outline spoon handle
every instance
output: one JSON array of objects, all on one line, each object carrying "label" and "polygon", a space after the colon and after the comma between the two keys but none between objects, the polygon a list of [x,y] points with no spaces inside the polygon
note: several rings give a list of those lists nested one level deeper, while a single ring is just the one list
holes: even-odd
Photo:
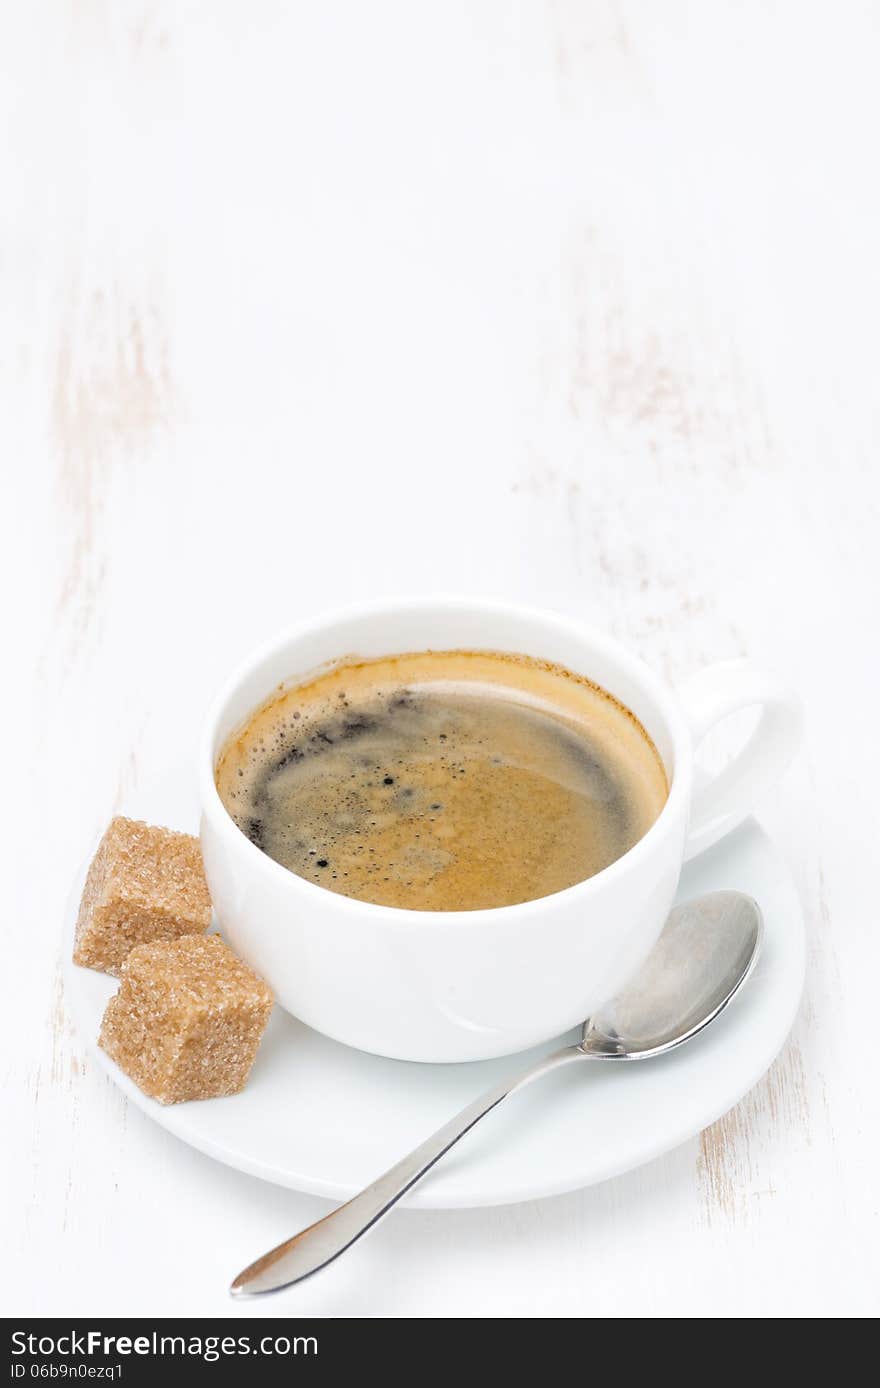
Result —
[{"label": "spoon handle", "polygon": [[579,1045],[570,1045],[547,1056],[514,1079],[505,1081],[490,1089],[462,1110],[409,1154],[356,1196],[323,1218],[264,1255],[240,1273],[229,1289],[234,1296],[259,1294],[278,1290],[302,1280],[326,1266],[382,1220],[400,1199],[481,1119],[511,1094],[562,1065],[576,1059],[586,1058]]}]

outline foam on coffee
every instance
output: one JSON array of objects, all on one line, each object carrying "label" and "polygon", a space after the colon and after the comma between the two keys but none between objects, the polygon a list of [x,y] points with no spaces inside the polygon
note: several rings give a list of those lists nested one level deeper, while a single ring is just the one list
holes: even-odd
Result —
[{"label": "foam on coffee", "polygon": [[340,893],[379,904],[425,910],[466,910],[507,905],[544,896],[584,880],[620,857],[640,839],[661,812],[668,790],[663,764],[647,734],[635,717],[607,692],[563,667],[515,655],[454,650],[343,662],[296,687],[280,690],[225,744],[215,776],[220,797],[236,823],[258,848],[300,876]]}]

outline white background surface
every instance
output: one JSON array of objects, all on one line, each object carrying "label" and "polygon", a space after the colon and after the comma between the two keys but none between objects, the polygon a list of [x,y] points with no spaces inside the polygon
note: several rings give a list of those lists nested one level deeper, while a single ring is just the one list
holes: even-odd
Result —
[{"label": "white background surface", "polygon": [[[2,1303],[5,1314],[431,1316],[866,1316],[878,1312],[876,1005],[877,976],[878,416],[876,381],[880,222],[876,165],[878,16],[871,3],[537,3],[138,3],[35,3],[0,11],[0,431],[6,644],[3,840],[11,849],[4,909]],[[62,907],[76,863],[124,796],[189,759],[207,697],[241,653],[295,616],[354,598],[450,588],[536,602],[607,627],[673,681],[711,659],[746,653],[786,673],[805,695],[809,744],[782,788],[760,808],[796,877],[811,938],[807,996],[792,1039],[766,1080],[724,1121],[658,1163],[584,1193],[489,1212],[402,1212],[350,1257],[285,1300],[232,1306],[223,1293],[227,1277],[258,1251],[328,1207],[215,1166],[144,1119],[90,1063],[65,1007],[58,962]]]}]

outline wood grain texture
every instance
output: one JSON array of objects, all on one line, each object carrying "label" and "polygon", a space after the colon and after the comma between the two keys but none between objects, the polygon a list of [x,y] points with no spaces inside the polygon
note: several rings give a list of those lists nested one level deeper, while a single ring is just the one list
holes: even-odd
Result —
[{"label": "wood grain texture", "polygon": [[299,615],[361,596],[450,589],[534,601],[609,628],[674,683],[709,660],[745,653],[784,672],[804,693],[809,744],[786,782],[760,809],[796,877],[810,936],[807,991],[795,1031],[773,1069],[739,1107],[697,1140],[647,1167],[592,1190],[506,1210],[400,1214],[357,1253],[297,1293],[303,1314],[384,1316],[864,1316],[878,1313],[877,1088],[869,1061],[880,948],[871,906],[880,752],[871,736],[880,680],[875,628],[880,510],[874,325],[880,316],[880,209],[874,167],[880,23],[869,2],[694,5],[686,0],[454,0],[441,7],[334,0],[319,6],[41,0],[0,11],[0,179],[0,439],[6,500],[0,519],[10,641],[23,675],[2,687],[9,739],[2,830],[14,853],[4,931],[10,965],[0,1075],[14,1143],[3,1143],[4,1305],[8,1314],[277,1314],[278,1304],[231,1307],[223,1293],[228,1272],[325,1207],[213,1165],[134,1113],[91,1063],[65,1008],[58,967],[60,921],[73,872],[116,806],[190,759],[202,712],[215,685],[244,650]]}]

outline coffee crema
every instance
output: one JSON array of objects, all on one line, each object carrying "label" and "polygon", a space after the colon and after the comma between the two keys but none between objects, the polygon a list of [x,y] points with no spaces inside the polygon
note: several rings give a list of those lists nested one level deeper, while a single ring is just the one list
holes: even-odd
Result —
[{"label": "coffee crema", "polygon": [[340,894],[383,905],[430,911],[468,910],[509,905],[546,896],[591,877],[627,852],[655,822],[669,794],[665,771],[653,743],[635,716],[607,692],[563,667],[523,656],[471,651],[427,652],[342,662],[298,686],[279,690],[225,743],[216,768],[216,787],[231,818],[259,849],[296,874]]}]

